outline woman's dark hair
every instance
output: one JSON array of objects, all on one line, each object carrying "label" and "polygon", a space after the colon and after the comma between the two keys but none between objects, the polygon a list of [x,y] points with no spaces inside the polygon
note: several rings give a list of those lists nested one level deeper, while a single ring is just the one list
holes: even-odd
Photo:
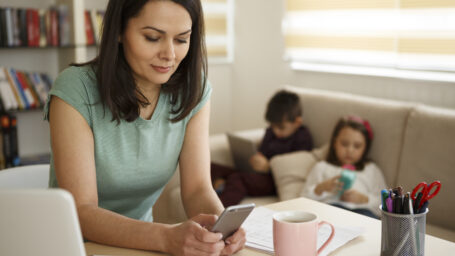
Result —
[{"label": "woman's dark hair", "polygon": [[283,90],[280,90],[272,97],[268,103],[265,118],[269,122],[275,124],[280,124],[285,121],[295,122],[297,117],[302,116],[302,109],[300,101],[298,96],[294,93]]},{"label": "woman's dark hair", "polygon": [[[125,58],[122,44],[118,40],[123,34],[130,19],[137,16],[147,2],[156,0],[109,0],[104,17],[101,41],[98,56],[88,63],[94,68],[99,88],[101,100],[103,107],[108,107],[112,113],[112,121],[116,120],[118,124],[122,118],[129,122],[136,120],[139,116],[140,106],[145,106],[151,103],[147,99],[138,89],[130,67]],[[168,0],[176,3],[184,7],[190,15],[192,20],[192,29],[189,49],[186,56],[181,62],[178,68],[166,83],[162,85],[162,92],[171,94],[172,114],[177,115],[170,120],[176,122],[184,119],[200,101],[206,87],[207,67],[203,13],[200,0]]]},{"label": "woman's dark hair", "polygon": [[336,155],[335,148],[335,142],[341,130],[346,127],[349,127],[360,132],[363,136],[365,140],[366,146],[365,144],[365,149],[361,158],[355,165],[356,170],[363,170],[366,164],[369,160],[367,157],[371,146],[372,138],[372,132],[368,122],[357,117],[353,117],[347,116],[349,117],[344,117],[339,120],[335,127],[331,138],[328,156],[327,157],[327,162],[337,166],[341,166],[342,164],[338,159]]}]

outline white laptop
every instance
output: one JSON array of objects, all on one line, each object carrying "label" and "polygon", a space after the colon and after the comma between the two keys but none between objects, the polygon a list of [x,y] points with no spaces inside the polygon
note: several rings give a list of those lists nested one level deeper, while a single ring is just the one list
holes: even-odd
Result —
[{"label": "white laptop", "polygon": [[250,139],[235,135],[231,133],[227,133],[227,136],[230,147],[231,153],[232,154],[235,167],[238,171],[249,172],[254,170],[249,163],[250,157],[254,155],[257,151],[257,145]]},{"label": "white laptop", "polygon": [[17,255],[24,256],[86,256],[81,232],[73,197],[69,192],[61,189],[0,189],[0,254],[11,256]]}]

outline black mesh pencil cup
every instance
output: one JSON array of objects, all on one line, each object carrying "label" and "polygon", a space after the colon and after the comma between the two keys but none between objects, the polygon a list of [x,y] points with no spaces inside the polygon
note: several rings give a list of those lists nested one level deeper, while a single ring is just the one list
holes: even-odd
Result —
[{"label": "black mesh pencil cup", "polygon": [[416,214],[399,214],[387,212],[382,210],[382,216],[381,223],[382,221],[381,244],[381,256],[407,256],[424,255],[425,238],[426,216],[429,210],[427,208],[424,213]]}]

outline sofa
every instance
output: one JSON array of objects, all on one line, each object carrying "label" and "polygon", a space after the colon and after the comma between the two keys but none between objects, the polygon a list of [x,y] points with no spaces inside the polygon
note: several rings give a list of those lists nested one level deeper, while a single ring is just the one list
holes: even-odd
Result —
[{"label": "sofa", "polygon": [[[298,87],[287,85],[283,89],[298,93],[302,103],[304,124],[309,128],[314,140],[315,149],[310,152],[297,152],[275,156],[270,162],[277,188],[278,196],[246,198],[242,203],[251,202],[261,205],[299,197],[307,175],[315,163],[325,157],[332,130],[339,117],[351,114],[356,114],[370,121],[374,134],[374,139],[370,153],[370,157],[382,170],[389,187],[403,186],[406,191],[411,191],[420,181],[432,182],[439,179],[443,186],[437,196],[430,200],[429,211],[427,218],[427,233],[455,242],[455,172],[455,110],[432,107],[420,104],[381,99],[345,93]],[[163,191],[153,210],[155,221],[165,223],[183,222],[186,218],[180,198],[179,175],[178,169]],[[210,137],[211,161],[233,167],[233,162],[226,136],[222,133]],[[265,130],[261,128],[236,133],[259,143]]]}]

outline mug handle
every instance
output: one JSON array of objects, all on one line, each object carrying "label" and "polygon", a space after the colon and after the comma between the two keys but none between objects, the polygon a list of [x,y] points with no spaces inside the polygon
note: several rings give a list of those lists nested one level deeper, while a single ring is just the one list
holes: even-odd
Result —
[{"label": "mug handle", "polygon": [[331,229],[331,233],[329,237],[319,249],[318,249],[317,253],[319,256],[319,253],[330,243],[333,238],[334,234],[335,236],[335,231],[334,227],[331,223],[324,221],[322,221],[318,223],[318,231],[323,224],[327,224],[329,225]]}]

